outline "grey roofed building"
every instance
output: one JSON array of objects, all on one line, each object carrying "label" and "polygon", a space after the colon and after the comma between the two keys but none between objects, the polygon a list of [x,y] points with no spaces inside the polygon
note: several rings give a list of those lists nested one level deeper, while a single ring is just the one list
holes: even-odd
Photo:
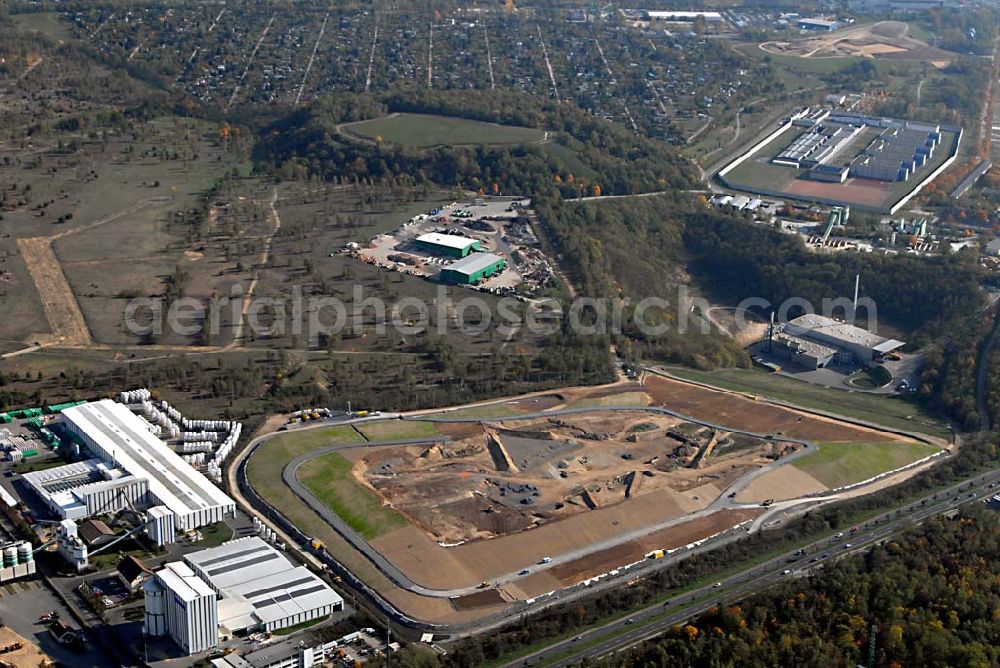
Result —
[{"label": "grey roofed building", "polygon": [[455,262],[447,267],[449,269],[453,271],[459,271],[464,273],[473,274],[494,264],[503,258],[492,253],[479,253],[471,255],[467,258]]},{"label": "grey roofed building", "polygon": [[160,505],[166,506],[176,515],[179,528],[186,530],[219,521],[235,512],[235,502],[148,430],[148,424],[123,405],[109,400],[101,400],[66,409],[62,413],[63,422],[68,430],[80,438],[84,445],[108,466],[122,471],[135,478],[144,480],[148,487],[148,494]]},{"label": "grey roofed building", "polygon": [[219,603],[219,623],[232,631],[236,631],[263,626],[266,630],[275,630],[327,615],[343,608],[343,599],[316,575],[304,566],[295,566],[273,547],[257,536],[229,541],[221,546],[186,555],[184,559],[203,580],[222,597]]},{"label": "grey roofed building", "polygon": [[781,330],[784,334],[818,343],[838,349],[844,357],[851,356],[856,363],[869,364],[884,355],[905,345],[902,341],[883,337],[846,322],[816,314],[805,314],[786,323]]}]

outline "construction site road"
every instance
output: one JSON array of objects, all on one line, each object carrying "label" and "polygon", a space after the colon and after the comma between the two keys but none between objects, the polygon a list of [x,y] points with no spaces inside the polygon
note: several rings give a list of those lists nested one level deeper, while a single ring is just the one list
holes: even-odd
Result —
[{"label": "construction site road", "polygon": [[[420,595],[441,598],[450,598],[474,593],[480,589],[480,583],[473,583],[466,587],[450,589],[432,589],[415,582],[396,567],[298,480],[297,472],[302,465],[315,458],[348,449],[430,444],[448,439],[442,438],[386,441],[360,441],[356,443],[340,444],[302,454],[289,461],[282,471],[283,482],[306,504],[396,585]],[[759,504],[740,504],[725,495],[735,494],[753,479],[806,454],[817,451],[819,446],[808,441],[787,437],[780,437],[775,440],[800,444],[803,448],[788,456],[750,472],[725,491],[705,509],[642,528],[644,529],[552,556],[551,561],[532,567],[536,572],[556,567],[619,544],[729,508],[733,509],[760,508]],[[600,412],[643,412],[666,415],[711,428],[768,440],[775,436],[737,429],[697,419],[666,408],[639,405],[631,406],[566,408],[521,415],[515,419],[521,420]],[[414,415],[400,416],[396,419],[425,422],[464,423],[503,422],[479,418],[454,418]],[[490,580],[495,587],[520,578],[520,568]],[[785,508],[787,504],[776,504],[765,515]],[[813,496],[808,502],[822,502],[822,498]]]},{"label": "construction site road", "polygon": [[[730,485],[706,508],[603,541],[554,555],[549,562],[532,566],[535,572],[552,568],[646,535],[728,509],[761,508],[760,504],[739,503],[733,498],[755,479],[818,450],[820,446],[807,440],[771,434],[761,434],[695,418],[673,410],[655,406],[637,405],[566,408],[523,414],[510,419],[525,420],[600,412],[643,412],[669,416],[709,428],[766,440],[795,443],[804,447],[787,456],[749,472]],[[448,589],[432,589],[414,581],[380,553],[298,480],[297,472],[302,465],[315,458],[347,449],[430,444],[446,438],[408,440],[370,441],[336,445],[303,454],[289,461],[282,471],[283,481],[295,494],[396,585],[423,596],[450,598],[472,594],[482,588],[478,582],[465,587]],[[773,503],[750,527],[749,532],[759,530],[772,515],[802,504],[817,505],[842,498],[840,494],[832,493]],[[376,419],[366,418],[367,422],[393,419],[437,423],[467,423],[504,422],[500,419],[448,417],[429,413],[425,414],[385,416]],[[492,585],[498,587],[521,577],[519,568],[491,579]],[[352,422],[347,419],[340,424]]]},{"label": "construction site road", "polygon": [[928,518],[980,498],[1000,485],[1000,471],[995,470],[918,499],[902,508],[891,511],[867,521],[846,536],[843,532],[832,533],[798,549],[787,552],[721,580],[621,616],[616,620],[569,638],[555,642],[543,649],[504,664],[504,668],[519,666],[547,666],[562,668],[579,664],[582,660],[608,656],[657,637],[674,626],[722,604],[734,603],[789,578],[802,577],[825,566],[828,562],[867,550],[897,533],[920,523]]}]

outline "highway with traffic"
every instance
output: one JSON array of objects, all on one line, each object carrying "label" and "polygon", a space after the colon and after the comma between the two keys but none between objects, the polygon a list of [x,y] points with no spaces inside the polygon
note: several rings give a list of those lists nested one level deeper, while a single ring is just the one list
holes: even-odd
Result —
[{"label": "highway with traffic", "polygon": [[1000,470],[995,470],[919,499],[902,508],[872,518],[850,531],[833,533],[800,548],[785,553],[713,583],[654,604],[603,625],[550,645],[544,649],[503,665],[510,667],[528,665],[561,668],[574,665],[586,658],[598,658],[622,651],[659,635],[673,626],[702,613],[721,603],[732,603],[790,578],[802,577],[836,559],[865,551],[895,534],[934,515],[943,513],[965,503],[983,501],[1000,490]]}]

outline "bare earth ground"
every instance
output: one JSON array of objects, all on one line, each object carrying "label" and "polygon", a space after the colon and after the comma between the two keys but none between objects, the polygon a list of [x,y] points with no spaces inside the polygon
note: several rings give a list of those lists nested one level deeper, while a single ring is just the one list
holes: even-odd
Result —
[{"label": "bare earth ground", "polygon": [[803,196],[820,197],[841,200],[861,205],[878,206],[884,204],[890,192],[891,184],[870,179],[852,178],[841,184],[827,183],[802,179],[795,179],[784,189],[785,193]]},{"label": "bare earth ground", "polygon": [[822,441],[852,441],[865,442],[907,439],[871,429],[839,422],[777,406],[767,404],[720,390],[716,391],[652,375],[646,382],[646,389],[658,403],[693,417],[730,425],[737,425],[746,430],[761,433],[777,433],[807,440]]},{"label": "bare earth ground", "polygon": [[50,657],[40,650],[38,646],[23,637],[8,627],[0,625],[0,647],[6,647],[11,646],[18,642],[22,644],[22,648],[0,655],[0,660],[3,664],[23,668],[53,665]]},{"label": "bare earth ground", "polygon": [[785,466],[769,472],[755,479],[737,495],[736,500],[743,503],[758,503],[769,499],[783,500],[801,497],[812,493],[826,491],[827,487],[809,474],[794,466]]},{"label": "bare earth ground", "polygon": [[[636,498],[635,502],[595,510],[531,530],[449,548],[440,547],[415,526],[408,526],[375,539],[371,543],[412,579],[427,587],[447,589],[467,586],[537,564],[543,557],[561,554],[570,550],[614,540],[625,533],[641,530],[678,514],[678,510],[695,510],[691,502],[684,503],[668,490]],[[589,555],[561,567],[560,579],[584,579],[586,571],[591,568]],[[662,532],[665,540],[675,533],[687,535],[687,523]]]},{"label": "bare earth ground", "polygon": [[906,23],[897,21],[883,21],[876,24],[845,28],[831,33],[806,37],[788,42],[767,42],[760,45],[761,49],[769,53],[806,58],[881,57],[930,62],[935,61],[949,61],[954,58],[955,54],[935,48],[909,35],[909,27]]},{"label": "bare earth ground", "polygon": [[62,343],[73,345],[87,345],[91,343],[90,333],[76,297],[69,284],[60,264],[53,251],[50,238],[46,237],[18,238],[17,243],[23,259],[33,279],[54,337]]},{"label": "bare earth ground", "polygon": [[723,531],[760,515],[764,510],[723,510],[705,517],[700,517],[678,526],[649,534],[641,539],[618,545],[525,578],[514,585],[507,585],[504,589],[513,594],[521,594],[517,598],[538,596],[554,589],[573,585],[581,581],[610,571],[623,565],[641,560],[651,551],[657,549],[676,549],[707,536]]}]

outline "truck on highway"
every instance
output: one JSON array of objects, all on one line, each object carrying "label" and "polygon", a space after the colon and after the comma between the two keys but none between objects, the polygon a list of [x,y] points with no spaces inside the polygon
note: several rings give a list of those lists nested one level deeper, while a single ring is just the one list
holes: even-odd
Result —
[{"label": "truck on highway", "polygon": [[316,551],[320,551],[320,550],[324,549],[324,543],[316,538],[312,538],[309,544],[312,549]]},{"label": "truck on highway", "polygon": [[646,559],[662,559],[665,555],[665,551],[662,549],[658,549],[650,552],[646,554]]}]

